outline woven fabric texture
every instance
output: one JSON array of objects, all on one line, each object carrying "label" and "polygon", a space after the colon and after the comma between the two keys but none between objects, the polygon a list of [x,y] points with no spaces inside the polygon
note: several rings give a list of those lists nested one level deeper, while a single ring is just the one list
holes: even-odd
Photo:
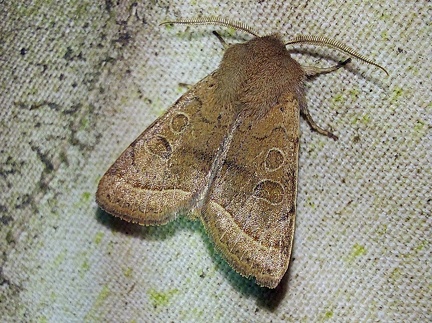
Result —
[{"label": "woven fabric texture", "polygon": [[[0,311],[1,321],[68,322],[316,322],[421,322],[432,321],[432,196],[431,3],[427,1],[217,1],[93,1],[85,2],[51,1],[0,2],[1,51],[0,134]],[[164,19],[192,18],[215,15],[243,22],[266,34],[278,32],[286,39],[301,34],[332,37],[349,45],[388,69],[390,77],[375,67],[356,60],[338,71],[307,82],[307,99],[310,112],[320,126],[332,129],[339,137],[338,142],[311,131],[305,120],[301,120],[299,183],[295,240],[291,265],[280,286],[274,290],[264,289],[233,271],[213,247],[200,222],[181,218],[162,227],[141,227],[114,218],[98,209],[94,199],[98,180],[119,155],[148,125],[169,108],[186,89],[179,83],[194,84],[217,67],[224,50],[211,32],[218,29],[229,43],[242,42],[252,37],[228,28],[208,26],[159,26]],[[336,50],[306,46],[290,47],[293,57],[303,65],[328,66],[347,57]]]}]

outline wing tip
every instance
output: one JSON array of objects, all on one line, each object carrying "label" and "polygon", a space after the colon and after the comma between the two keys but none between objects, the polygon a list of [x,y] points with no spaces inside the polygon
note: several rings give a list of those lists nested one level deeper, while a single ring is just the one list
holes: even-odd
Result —
[{"label": "wing tip", "polygon": [[232,268],[242,276],[249,279],[253,277],[258,285],[271,289],[276,288],[279,284],[288,268],[291,253],[285,253],[280,249],[262,245],[251,237],[244,233],[232,219],[231,215],[220,205],[214,202],[210,202],[201,219],[208,234],[213,241],[216,248]]}]

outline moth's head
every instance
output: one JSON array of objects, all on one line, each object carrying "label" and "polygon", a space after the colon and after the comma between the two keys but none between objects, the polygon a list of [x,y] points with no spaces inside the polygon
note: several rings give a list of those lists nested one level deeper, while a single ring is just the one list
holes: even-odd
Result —
[{"label": "moth's head", "polygon": [[224,60],[229,60],[234,61],[239,64],[249,64],[254,61],[263,61],[265,62],[271,60],[275,61],[277,60],[290,59],[290,56],[279,34],[274,34],[268,36],[260,37],[256,37],[244,43],[239,43],[229,46],[224,55]]},{"label": "moth's head", "polygon": [[283,43],[279,35],[271,35],[263,37],[257,37],[247,42],[235,44],[228,47],[225,53],[215,76],[218,80],[218,93],[215,93],[224,101],[238,101],[252,107],[275,105],[283,93],[291,92],[297,94],[302,94],[303,82],[305,78],[305,74],[299,63],[292,58]]}]

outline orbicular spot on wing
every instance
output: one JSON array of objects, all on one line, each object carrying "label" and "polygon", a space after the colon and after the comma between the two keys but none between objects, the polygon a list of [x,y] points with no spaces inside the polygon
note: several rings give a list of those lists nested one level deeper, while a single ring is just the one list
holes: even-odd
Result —
[{"label": "orbicular spot on wing", "polygon": [[171,145],[165,137],[158,135],[157,135],[149,139],[146,143],[146,147],[149,152],[153,154],[158,156],[163,159],[169,159],[172,154],[172,149]]},{"label": "orbicular spot on wing", "polygon": [[274,171],[282,167],[285,158],[283,153],[280,149],[273,147],[275,148],[272,148],[268,151],[264,162],[264,166],[267,171]]},{"label": "orbicular spot on wing", "polygon": [[271,204],[278,204],[282,202],[284,193],[284,189],[282,185],[278,182],[266,179],[259,182],[255,187],[253,192],[253,196],[257,198],[262,199]]},{"label": "orbicular spot on wing", "polygon": [[189,124],[189,118],[187,114],[183,113],[178,113],[172,117],[170,125],[171,131],[175,134],[180,134],[185,131]]}]

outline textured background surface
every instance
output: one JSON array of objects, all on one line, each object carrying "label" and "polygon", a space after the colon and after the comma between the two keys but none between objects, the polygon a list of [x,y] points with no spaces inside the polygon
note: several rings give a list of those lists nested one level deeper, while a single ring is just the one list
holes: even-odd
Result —
[{"label": "textured background surface", "polygon": [[[75,321],[204,321],[208,322],[281,321],[432,321],[431,211],[432,207],[431,31],[430,19],[432,12],[430,1],[370,1],[331,1],[327,3],[303,1],[270,1],[205,3],[150,1],[146,4],[103,2],[28,1],[20,5],[2,1],[0,5],[1,40],[0,45],[1,84],[0,105],[0,243],[1,249],[0,312],[4,321],[14,320],[44,322]],[[216,68],[224,50],[211,32],[215,27],[159,27],[161,20],[216,15],[244,21],[264,33],[278,31],[287,37],[300,33],[332,37],[351,45],[390,70],[390,78],[374,67],[355,61],[347,68],[308,83],[308,101],[311,112],[320,125],[332,128],[340,138],[338,142],[311,132],[306,122],[302,121],[297,226],[292,264],[280,287],[274,291],[263,289],[236,274],[214,251],[200,223],[181,219],[163,227],[144,228],[116,220],[98,209],[93,199],[98,179],[128,144],[185,91],[178,83],[194,83]],[[307,46],[293,53],[302,64],[329,65],[346,56],[328,49],[317,49]],[[233,42],[250,38],[238,32],[226,40]]]}]

